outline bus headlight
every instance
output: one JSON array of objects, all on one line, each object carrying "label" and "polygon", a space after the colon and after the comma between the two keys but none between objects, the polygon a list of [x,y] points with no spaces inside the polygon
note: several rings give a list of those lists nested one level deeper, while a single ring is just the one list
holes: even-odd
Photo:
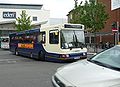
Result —
[{"label": "bus headlight", "polygon": [[85,54],[87,53],[83,53],[83,56],[87,55]]}]

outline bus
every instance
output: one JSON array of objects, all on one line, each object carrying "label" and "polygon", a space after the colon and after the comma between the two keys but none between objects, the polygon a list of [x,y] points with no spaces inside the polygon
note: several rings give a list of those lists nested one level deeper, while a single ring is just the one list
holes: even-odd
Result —
[{"label": "bus", "polygon": [[44,60],[49,61],[54,61],[58,62],[67,61],[72,61],[87,57],[87,49],[85,45],[84,27],[84,25],[80,24],[62,24],[58,25],[54,25],[49,27],[46,27],[38,29],[34,29],[28,30],[21,32],[17,33],[13,33],[9,35],[10,39],[10,51],[14,53],[16,55],[20,55],[27,56],[29,57],[38,59],[44,61]]},{"label": "bus", "polygon": [[9,36],[1,36],[1,48],[4,49],[9,49]]}]

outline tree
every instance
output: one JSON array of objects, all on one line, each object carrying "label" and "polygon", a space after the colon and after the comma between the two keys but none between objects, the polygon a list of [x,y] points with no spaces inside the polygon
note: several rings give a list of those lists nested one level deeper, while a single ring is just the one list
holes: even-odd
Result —
[{"label": "tree", "polygon": [[[86,1],[85,0],[85,4],[83,6],[81,2],[77,7],[72,10],[72,15],[73,13],[72,19],[69,21],[72,23],[80,23],[85,25],[86,29],[89,29],[89,33],[90,32],[94,33],[95,38],[96,36],[96,32],[98,32],[102,29],[103,29],[106,22],[108,18],[108,15],[105,10],[105,6],[104,5],[100,3],[95,1],[96,0],[90,0],[90,2]],[[94,41],[96,42],[96,38]]]},{"label": "tree", "polygon": [[96,2],[96,4],[94,0],[91,0],[91,1],[89,4],[86,0],[85,5],[82,6],[81,3],[78,7],[77,5],[77,8],[73,9],[72,13],[73,15],[73,17],[70,22],[73,23],[80,23],[84,24],[87,28],[91,29],[91,32],[98,32],[102,29],[103,29],[106,22],[108,18],[108,15],[105,10],[105,6],[103,4]]},{"label": "tree", "polygon": [[17,21],[15,25],[17,29],[18,32],[21,31],[27,30],[32,28],[31,22],[32,22],[30,19],[30,15],[29,17],[27,13],[26,15],[26,11],[24,10],[23,10],[21,15],[20,13],[20,17],[16,18],[16,22]]}]

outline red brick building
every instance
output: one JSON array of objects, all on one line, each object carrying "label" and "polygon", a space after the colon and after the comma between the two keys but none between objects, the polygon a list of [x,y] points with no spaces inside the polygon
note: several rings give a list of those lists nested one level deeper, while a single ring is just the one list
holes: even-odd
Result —
[{"label": "red brick building", "polygon": [[[113,10],[111,10],[111,0],[95,0],[105,5],[106,9],[106,11],[109,15],[109,19],[107,21],[105,25],[105,28],[101,30],[101,31],[97,33],[97,37],[96,36],[95,38],[97,38],[97,42],[97,43],[102,42],[104,43],[109,42],[114,44],[115,42],[115,35],[112,31],[112,24],[115,22],[119,22],[119,27],[120,25],[120,8]],[[93,40],[94,40],[94,36],[95,35],[91,34],[86,34],[86,42],[88,43],[95,42]],[[68,23],[72,17],[72,13],[71,10],[67,16],[68,16]],[[89,35],[93,36],[92,37],[92,38],[89,37]],[[91,40],[93,41],[89,41]],[[120,42],[120,39],[119,40]]]},{"label": "red brick building", "polygon": [[[100,31],[102,35],[103,32],[103,35],[101,37],[97,37],[97,42],[100,41],[105,42],[109,42],[114,43],[115,41],[115,37],[113,32],[112,31],[112,26],[113,22],[118,22],[120,26],[120,8],[113,10],[111,10],[111,0],[98,0],[98,2],[100,2],[104,4],[106,8],[106,11],[109,15],[109,19],[107,21],[105,25],[105,28]],[[104,34],[104,33],[105,33],[106,34]],[[119,40],[120,42],[120,39]]]}]

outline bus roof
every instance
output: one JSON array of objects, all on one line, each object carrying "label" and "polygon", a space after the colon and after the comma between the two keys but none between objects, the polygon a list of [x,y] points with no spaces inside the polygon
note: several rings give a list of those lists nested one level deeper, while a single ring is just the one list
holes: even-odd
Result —
[{"label": "bus roof", "polygon": [[84,25],[82,24],[76,24],[64,23],[66,24],[61,24],[49,26],[47,26],[35,29],[27,30],[19,32],[15,32],[8,35],[11,36],[17,36],[27,34],[39,33],[41,29],[42,32],[42,30],[46,31],[56,29],[60,29],[58,30],[65,29],[70,29],[68,30],[73,29],[77,30],[75,29],[80,30],[84,30]]},{"label": "bus roof", "polygon": [[76,24],[64,23],[66,24],[61,24],[48,26],[41,27],[41,30],[47,30],[45,29],[50,30],[54,28],[55,29],[59,28],[57,29],[77,29],[84,30],[84,25],[82,24]]},{"label": "bus roof", "polygon": [[8,35],[11,36],[16,36],[19,35],[17,36],[27,34],[39,33],[40,31],[39,27],[38,29],[34,29],[22,31],[20,32],[15,32]]}]

